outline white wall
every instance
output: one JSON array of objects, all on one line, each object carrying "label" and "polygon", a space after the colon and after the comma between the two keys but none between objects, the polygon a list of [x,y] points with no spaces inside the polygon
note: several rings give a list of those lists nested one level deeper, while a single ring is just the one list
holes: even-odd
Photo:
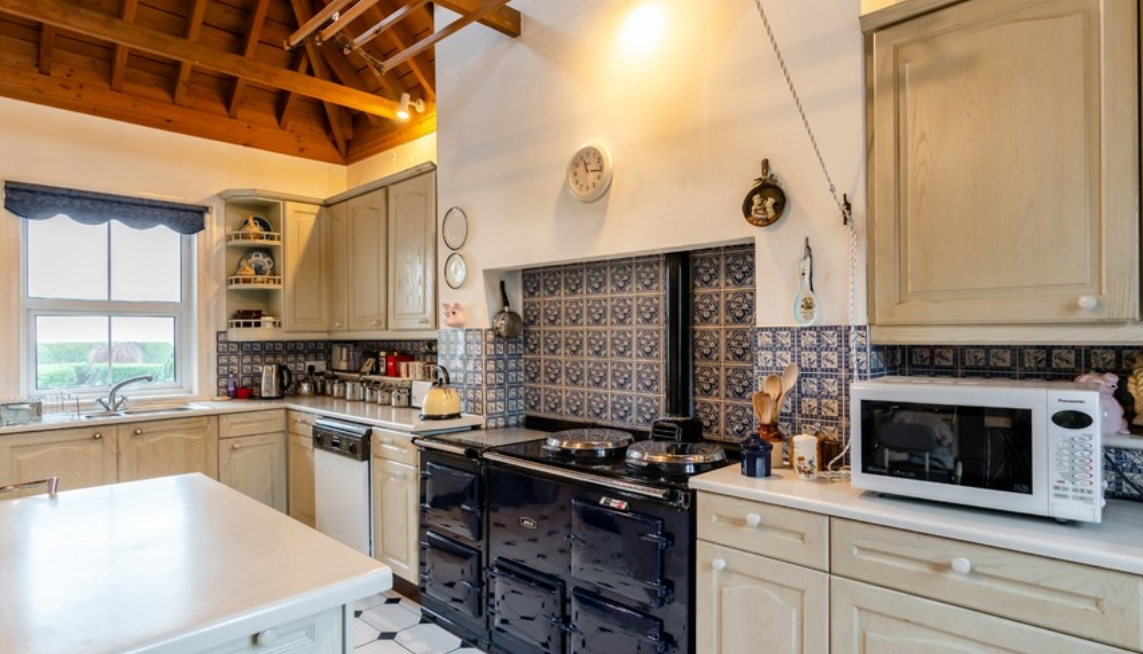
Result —
[{"label": "white wall", "polygon": [[[515,41],[482,26],[468,27],[437,46],[438,128],[438,214],[460,205],[470,218],[470,240],[462,251],[468,263],[469,279],[458,291],[441,284],[441,301],[460,301],[468,308],[469,326],[487,326],[500,301],[488,293],[502,270],[560,262],[755,240],[758,266],[758,325],[793,324],[791,311],[803,241],[809,235],[815,254],[815,287],[823,307],[822,324],[848,324],[848,236],[777,65],[753,1],[742,0],[578,0],[574,2],[519,0],[512,5],[524,14],[523,35]],[[853,197],[860,225],[864,216],[864,115],[863,46],[858,22],[859,0],[766,1],[765,6],[839,192]],[[617,171],[608,196],[585,205],[572,198],[564,186],[565,165],[578,146],[589,139],[601,139],[614,153]],[[739,209],[764,157],[769,158],[791,201],[785,218],[763,230],[746,224]],[[627,31],[657,24],[663,29],[635,48]],[[438,8],[438,30],[455,16]],[[862,297],[858,320],[865,321]]]},{"label": "white wall", "polygon": [[437,161],[437,134],[432,133],[359,162],[349,165],[346,171],[347,189],[352,189],[367,183],[423,164]]},{"label": "white wall", "polygon": [[[227,188],[256,188],[324,198],[346,190],[346,167],[260,151],[0,98],[0,178],[119,194],[162,198],[190,203],[209,204],[216,193]],[[5,213],[0,224],[0,353],[7,365],[0,365],[0,399],[20,393],[18,366],[12,364],[19,359],[19,285],[20,237],[19,220]],[[200,279],[200,374],[206,379],[205,391],[212,392],[214,331],[223,323],[217,254],[222,233],[220,225],[212,224],[199,240],[203,264]]]}]

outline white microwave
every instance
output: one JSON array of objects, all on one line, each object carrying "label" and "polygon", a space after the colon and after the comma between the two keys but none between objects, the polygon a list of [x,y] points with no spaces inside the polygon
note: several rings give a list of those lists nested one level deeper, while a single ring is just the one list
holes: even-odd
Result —
[{"label": "white microwave", "polygon": [[1051,517],[1061,521],[1101,522],[1103,495],[1100,394],[1096,385],[1062,382],[904,377],[890,377],[854,383],[851,387],[851,469],[853,486],[883,493]]}]

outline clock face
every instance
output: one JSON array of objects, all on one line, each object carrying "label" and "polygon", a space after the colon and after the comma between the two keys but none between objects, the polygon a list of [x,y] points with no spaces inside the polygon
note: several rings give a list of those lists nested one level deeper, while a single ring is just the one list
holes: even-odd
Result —
[{"label": "clock face", "polygon": [[594,143],[589,143],[578,150],[569,163],[567,171],[567,185],[576,198],[586,202],[593,201],[601,197],[608,189],[612,179],[613,171],[613,162],[611,154],[604,146]]}]

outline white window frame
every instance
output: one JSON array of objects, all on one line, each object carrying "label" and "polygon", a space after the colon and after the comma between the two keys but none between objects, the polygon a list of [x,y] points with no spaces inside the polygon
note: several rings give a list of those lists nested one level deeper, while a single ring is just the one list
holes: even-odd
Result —
[{"label": "white window frame", "polygon": [[175,365],[175,382],[132,387],[130,395],[136,397],[168,397],[193,395],[197,370],[191,369],[196,365],[195,352],[197,325],[195,307],[197,303],[195,284],[197,274],[196,235],[180,235],[181,275],[180,302],[85,300],[32,298],[28,293],[28,220],[21,220],[20,271],[20,292],[22,321],[21,360],[23,395],[27,397],[43,397],[57,395],[63,390],[84,402],[106,396],[112,386],[57,389],[38,389],[36,365],[36,318],[42,316],[169,317],[174,319]]}]

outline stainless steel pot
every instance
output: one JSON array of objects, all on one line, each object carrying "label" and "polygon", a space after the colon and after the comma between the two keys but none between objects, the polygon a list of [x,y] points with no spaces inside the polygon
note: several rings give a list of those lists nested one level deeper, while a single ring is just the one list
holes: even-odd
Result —
[{"label": "stainless steel pot", "polygon": [[392,406],[399,408],[406,408],[410,406],[411,396],[411,390],[409,386],[403,385],[399,385],[394,389],[392,396]]},{"label": "stainless steel pot", "polygon": [[344,396],[347,401],[362,401],[364,398],[364,386],[363,382],[355,380],[347,380],[344,384],[345,391]]},{"label": "stainless steel pot", "polygon": [[366,384],[364,390],[364,401],[367,403],[377,403],[377,400],[380,388],[379,384]]},{"label": "stainless steel pot", "polygon": [[377,392],[376,403],[380,405],[392,405],[392,396],[393,390],[389,385],[382,384],[377,387]]},{"label": "stainless steel pot", "polygon": [[314,389],[314,381],[307,379],[303,379],[298,382],[297,387],[297,396],[312,396],[315,394]]},{"label": "stainless steel pot", "polygon": [[345,398],[345,382],[339,379],[335,379],[328,383],[328,395],[339,398]]}]

